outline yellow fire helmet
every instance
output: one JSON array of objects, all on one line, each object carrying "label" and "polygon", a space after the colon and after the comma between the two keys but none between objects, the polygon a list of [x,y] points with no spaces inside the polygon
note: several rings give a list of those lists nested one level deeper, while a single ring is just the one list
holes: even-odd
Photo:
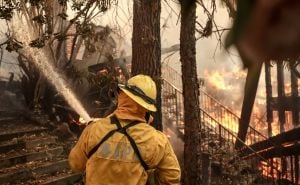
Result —
[{"label": "yellow fire helmet", "polygon": [[118,85],[120,89],[132,99],[140,105],[146,109],[153,112],[156,112],[157,110],[155,106],[157,93],[156,85],[154,81],[152,80],[150,76],[139,74],[129,79],[125,85],[124,84],[120,84]]}]

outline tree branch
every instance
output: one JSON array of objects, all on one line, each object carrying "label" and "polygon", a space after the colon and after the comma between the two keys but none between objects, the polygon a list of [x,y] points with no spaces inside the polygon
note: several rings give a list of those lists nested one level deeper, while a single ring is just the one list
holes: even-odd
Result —
[{"label": "tree branch", "polygon": [[[78,12],[76,16],[69,21],[70,22],[67,27],[66,27],[64,31],[63,30],[61,35],[63,36],[66,35],[68,31],[71,27],[76,21],[77,19],[85,13],[86,13],[86,11],[97,1],[95,0],[92,0],[88,1],[88,2],[85,7]],[[50,40],[49,41],[49,45],[53,45],[52,44],[55,39],[54,38]]]}]

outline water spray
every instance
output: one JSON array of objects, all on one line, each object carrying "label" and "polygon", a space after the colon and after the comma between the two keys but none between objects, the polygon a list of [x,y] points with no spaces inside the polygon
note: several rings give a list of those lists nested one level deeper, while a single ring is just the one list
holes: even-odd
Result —
[{"label": "water spray", "polygon": [[92,120],[82,105],[68,86],[66,81],[63,77],[63,75],[59,74],[57,70],[54,65],[55,64],[53,56],[51,54],[49,46],[45,46],[42,48],[36,48],[29,46],[30,42],[38,37],[33,29],[32,24],[23,17],[19,15],[14,15],[11,21],[11,25],[13,32],[15,38],[19,41],[23,43],[23,47],[20,51],[20,55],[21,54],[31,62],[33,62],[38,69],[46,78],[56,89],[60,93],[61,93],[70,106],[88,123]]}]

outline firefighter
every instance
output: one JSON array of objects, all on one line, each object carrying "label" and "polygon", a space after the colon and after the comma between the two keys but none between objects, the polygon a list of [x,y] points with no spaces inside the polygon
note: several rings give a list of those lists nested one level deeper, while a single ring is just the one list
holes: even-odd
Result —
[{"label": "firefighter", "polygon": [[146,185],[148,178],[148,174],[154,174],[154,178],[155,184],[172,185],[176,185],[180,183],[180,169],[178,161],[170,144],[166,136],[161,132],[156,130],[147,123],[146,117],[149,117],[148,111],[156,112],[155,101],[157,92],[155,83],[149,76],[143,75],[138,75],[129,79],[126,85],[119,85],[118,105],[116,110],[109,116],[105,118],[101,118],[87,126],[80,137],[78,142],[69,154],[69,163],[72,170],[78,172],[86,171],[86,185]]}]

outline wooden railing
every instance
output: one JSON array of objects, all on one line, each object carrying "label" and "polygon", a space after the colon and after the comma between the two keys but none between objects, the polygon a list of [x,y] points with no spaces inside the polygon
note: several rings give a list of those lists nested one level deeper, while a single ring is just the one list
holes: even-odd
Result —
[{"label": "wooden railing", "polygon": [[[212,117],[225,127],[236,133],[238,132],[239,122],[240,118],[231,110],[222,104],[217,100],[206,92],[203,88],[200,88],[200,95],[199,99],[200,103],[200,108],[205,111]],[[166,64],[164,64],[162,70],[163,71],[162,75],[163,79],[173,86],[173,88],[177,91],[182,91],[182,85],[181,74]],[[249,126],[248,132],[246,138],[246,143],[247,145],[251,145],[257,142],[262,141],[267,139],[268,138],[251,126]]]},{"label": "wooden railing", "polygon": [[[201,128],[200,133],[207,138],[202,140],[208,143],[201,143],[202,152],[206,152],[214,156],[222,150],[224,150],[223,152],[231,155],[230,161],[226,161],[231,165],[235,165],[240,161],[245,160],[239,157],[241,152],[234,149],[234,142],[238,139],[237,135],[239,118],[235,113],[223,105],[207,93],[202,89],[200,89],[200,107],[201,121],[200,126]],[[163,113],[166,117],[170,118],[175,126],[183,132],[184,124],[183,116],[184,112],[181,80],[177,76],[181,75],[172,68],[167,68],[164,66],[162,95],[163,93]],[[271,162],[265,159],[248,146],[257,142],[268,138],[253,128],[251,126],[249,129],[246,143],[242,142],[247,149],[253,151],[253,156],[247,159],[247,163],[261,171],[261,175],[276,184],[276,181],[281,177],[277,174],[281,174],[280,167],[276,161]],[[177,86],[173,84],[173,80]],[[172,71],[172,74],[169,72]]]}]

